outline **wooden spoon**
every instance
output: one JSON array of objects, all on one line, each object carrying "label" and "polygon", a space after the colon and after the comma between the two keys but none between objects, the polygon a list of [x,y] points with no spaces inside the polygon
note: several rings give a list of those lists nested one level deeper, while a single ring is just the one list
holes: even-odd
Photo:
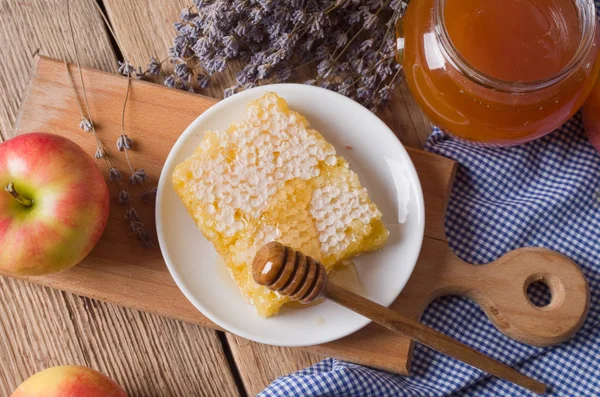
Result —
[{"label": "wooden spoon", "polygon": [[345,307],[358,313],[387,328],[488,373],[540,394],[546,391],[545,385],[520,373],[516,370],[477,351],[437,331],[350,291],[329,282],[324,266],[316,260],[277,242],[272,242],[265,245],[257,252],[252,265],[253,278],[257,283],[303,303],[309,303],[322,296],[328,298]]}]

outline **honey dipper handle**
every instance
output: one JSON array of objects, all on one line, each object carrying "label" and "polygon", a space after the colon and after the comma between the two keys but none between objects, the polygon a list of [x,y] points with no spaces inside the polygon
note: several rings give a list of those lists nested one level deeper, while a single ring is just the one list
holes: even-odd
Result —
[{"label": "honey dipper handle", "polygon": [[354,311],[389,329],[432,348],[438,351],[484,371],[499,378],[506,380],[539,394],[543,394],[546,390],[546,385],[522,374],[509,366],[493,359],[451,338],[446,335],[404,316],[399,313],[378,304],[332,283],[327,282],[324,293],[326,297],[349,309]]}]

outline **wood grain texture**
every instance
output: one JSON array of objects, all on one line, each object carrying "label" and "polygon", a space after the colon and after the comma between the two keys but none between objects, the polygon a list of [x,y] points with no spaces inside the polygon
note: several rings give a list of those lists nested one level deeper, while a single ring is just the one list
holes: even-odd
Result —
[{"label": "wood grain texture", "polygon": [[239,371],[246,393],[250,396],[255,396],[274,380],[279,377],[301,370],[323,360],[323,356],[312,354],[297,348],[290,348],[260,344],[244,339],[232,334],[226,334],[229,345]]},{"label": "wood grain texture", "polygon": [[[438,248],[431,247],[423,256],[431,256],[416,271],[417,275],[429,273],[428,283],[419,282],[409,283],[403,293],[405,301],[400,303],[417,302],[413,295],[430,296],[430,301],[421,299],[421,308],[416,307],[417,312],[421,313],[429,302],[437,297],[447,295],[464,295],[478,303],[491,321],[505,335],[526,344],[542,347],[558,344],[566,340],[579,330],[586,317],[589,306],[589,288],[583,274],[577,265],[564,255],[548,249],[536,247],[527,247],[513,250],[491,263],[478,266],[474,266],[461,260],[453,254],[443,258],[438,257],[442,242],[437,242]],[[553,299],[548,306],[541,307],[535,306],[529,299],[526,292],[529,285],[540,280],[549,287]],[[424,281],[424,277],[418,277],[414,280]]]},{"label": "wood grain texture", "polygon": [[0,395],[7,396],[23,381],[35,372],[51,366],[72,364],[83,365],[97,369],[113,378],[126,389],[130,397],[166,396],[237,396],[238,392],[232,377],[219,339],[214,331],[173,320],[88,299],[52,289],[34,285],[18,280],[3,278],[0,294],[3,310],[0,310]]},{"label": "wood grain texture", "polygon": [[[0,396],[7,396],[25,379],[37,371],[53,365],[68,364],[88,365],[104,372],[115,379],[126,388],[130,396],[165,396],[182,395],[189,396],[238,395],[219,337],[214,331],[117,306],[98,302],[63,292],[0,276]],[[27,90],[34,61],[34,52],[74,61],[74,55],[69,45],[70,35],[67,27],[66,0],[32,0],[28,1],[0,0],[0,82],[0,136],[10,137],[20,104]],[[71,13],[80,59],[83,65],[111,72],[116,72],[116,58],[102,22],[95,10],[92,0],[71,0]]]},{"label": "wood grain texture", "polygon": [[545,385],[523,374],[507,365],[487,356],[468,346],[459,342],[452,338],[396,311],[383,306],[350,291],[331,282],[323,281],[324,290],[323,295],[327,298],[347,308],[368,318],[376,323],[415,341],[481,370],[501,379],[506,380],[538,394],[542,394],[547,390]]},{"label": "wood grain texture", "polygon": [[161,60],[167,57],[168,51],[176,32],[172,24],[177,21],[181,10],[191,5],[191,0],[131,0],[127,1],[117,0],[104,0],[103,3],[112,26],[116,34],[123,57],[135,65],[146,66],[151,56]]},{"label": "wood grain texture", "polygon": [[[127,1],[117,0],[103,0],[107,13],[117,36],[124,57],[137,66],[145,67],[152,55],[161,61],[167,57],[169,48],[176,33],[173,25],[178,19],[181,10],[192,5],[190,0],[131,0]],[[200,92],[201,94],[220,99],[223,97],[223,91],[235,83],[235,73],[242,68],[238,61],[233,60],[228,63],[228,67],[224,72],[214,75],[208,87]],[[172,71],[172,65],[168,61],[163,64],[163,72]]]},{"label": "wood grain texture", "polygon": [[[51,287],[67,289],[72,292],[163,315],[170,315],[189,322],[215,327],[184,298],[168,273],[158,248],[145,249],[130,231],[124,216],[127,208],[119,205],[116,199],[118,193],[111,183],[111,209],[108,225],[101,240],[85,261],[74,269],[58,274],[30,279]],[[140,198],[143,190],[156,185],[165,159],[179,134],[204,110],[213,104],[216,100],[166,88],[149,82],[133,81],[125,116],[126,133],[135,141],[129,155],[132,165],[145,169],[148,179],[146,186],[128,187],[132,202],[152,239],[156,242],[153,202],[144,204]],[[79,117],[76,102],[82,98],[81,84],[75,79],[78,94],[77,98],[68,82],[69,75],[62,63],[41,57],[34,81],[22,107],[16,127],[18,133],[43,130],[67,136],[91,154],[95,151],[94,138],[78,128]],[[115,142],[120,134],[120,121],[127,80],[124,76],[84,69],[83,74],[92,115],[99,135],[114,166],[123,172],[126,180],[130,174],[124,154],[116,150]],[[103,161],[97,161],[98,166],[108,179],[108,171]],[[72,66],[69,73],[75,78],[77,68]],[[178,299],[166,299],[173,295]],[[186,104],[182,110],[180,103]]]},{"label": "wood grain texture", "polygon": [[[193,307],[178,289],[168,272],[158,249],[152,250],[144,249],[136,242],[123,218],[125,209],[114,202],[116,193],[113,189],[113,202],[108,226],[101,240],[89,256],[78,266],[63,273],[29,279],[34,282],[103,300],[211,327],[216,327]],[[133,81],[126,113],[126,131],[134,141],[134,150],[130,155],[133,165],[145,168],[152,184],[156,182],[167,154],[181,132],[204,110],[217,101],[213,99],[141,81]],[[68,82],[67,72],[63,63],[41,57],[34,82],[22,108],[17,128],[19,132],[41,130],[66,135],[90,153],[95,151],[94,139],[77,128],[79,118],[75,103],[76,98]],[[104,142],[115,165],[122,170],[126,169],[124,155],[112,149],[120,130],[119,116],[127,80],[122,76],[86,69],[83,73],[91,110],[101,138]],[[400,340],[395,334],[388,339],[380,337],[381,329],[368,328],[341,340],[326,344],[307,348],[308,350],[394,371],[406,372],[408,354],[401,355]],[[432,182],[424,190],[428,219],[438,219],[429,223],[440,225],[446,200],[436,199],[429,205],[429,195],[439,197],[447,192],[453,176],[455,164],[450,160],[410,148],[409,153],[421,167],[418,171],[421,178]],[[154,229],[153,206],[141,204],[139,198],[140,189],[131,192],[135,204],[149,231]],[[435,238],[439,238],[439,230],[426,228],[426,235],[432,234]]]},{"label": "wood grain texture", "polygon": [[[11,137],[13,124],[29,81],[30,71],[33,64],[33,55],[38,49],[40,54],[74,61],[74,55],[70,48],[71,39],[68,28],[65,0],[34,0],[30,1],[2,0],[0,4],[0,75],[0,133],[6,138]],[[71,10],[72,20],[81,60],[83,65],[106,71],[116,71],[116,58],[100,17],[96,12],[92,0],[72,1]]]}]

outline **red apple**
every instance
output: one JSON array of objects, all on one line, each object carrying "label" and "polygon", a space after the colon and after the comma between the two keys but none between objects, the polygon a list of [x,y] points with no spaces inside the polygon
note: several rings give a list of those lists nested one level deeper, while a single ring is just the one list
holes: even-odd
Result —
[{"label": "red apple", "polygon": [[126,392],[115,382],[104,374],[89,368],[78,366],[59,366],[44,370],[33,375],[20,385],[13,393],[10,397],[127,397]]},{"label": "red apple", "polygon": [[598,78],[592,91],[585,103],[583,109],[583,122],[588,138],[594,147],[600,152],[600,78]]},{"label": "red apple", "polygon": [[29,133],[14,138],[0,144],[0,272],[12,275],[39,275],[64,270],[75,265],[88,255],[99,239],[107,222],[109,209],[109,191],[104,178],[92,158],[73,142],[60,136],[43,133]]}]

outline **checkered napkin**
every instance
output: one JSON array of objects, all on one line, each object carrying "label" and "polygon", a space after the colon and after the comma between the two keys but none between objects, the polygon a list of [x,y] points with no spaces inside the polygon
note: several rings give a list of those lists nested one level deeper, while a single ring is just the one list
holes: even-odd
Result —
[{"label": "checkered napkin", "polygon": [[[488,263],[519,247],[530,246],[546,247],[565,254],[580,266],[589,282],[591,293],[590,311],[584,326],[571,340],[556,347],[542,349],[519,343],[503,335],[494,327],[475,303],[461,297],[444,297],[432,303],[421,318],[424,323],[488,355],[517,368],[524,373],[547,384],[552,396],[600,396],[600,156],[586,140],[579,113],[560,129],[545,137],[527,144],[510,148],[477,148],[455,140],[435,129],[425,146],[428,151],[456,160],[460,165],[447,211],[446,232],[450,246],[459,257],[470,263]],[[412,376],[406,377],[372,369],[334,359],[327,359],[309,368],[274,381],[260,396],[386,396],[505,395],[535,395],[509,383],[487,375],[478,370],[421,345],[416,344],[412,364]],[[539,304],[548,303],[543,290],[534,288],[529,291],[531,300]]]}]

